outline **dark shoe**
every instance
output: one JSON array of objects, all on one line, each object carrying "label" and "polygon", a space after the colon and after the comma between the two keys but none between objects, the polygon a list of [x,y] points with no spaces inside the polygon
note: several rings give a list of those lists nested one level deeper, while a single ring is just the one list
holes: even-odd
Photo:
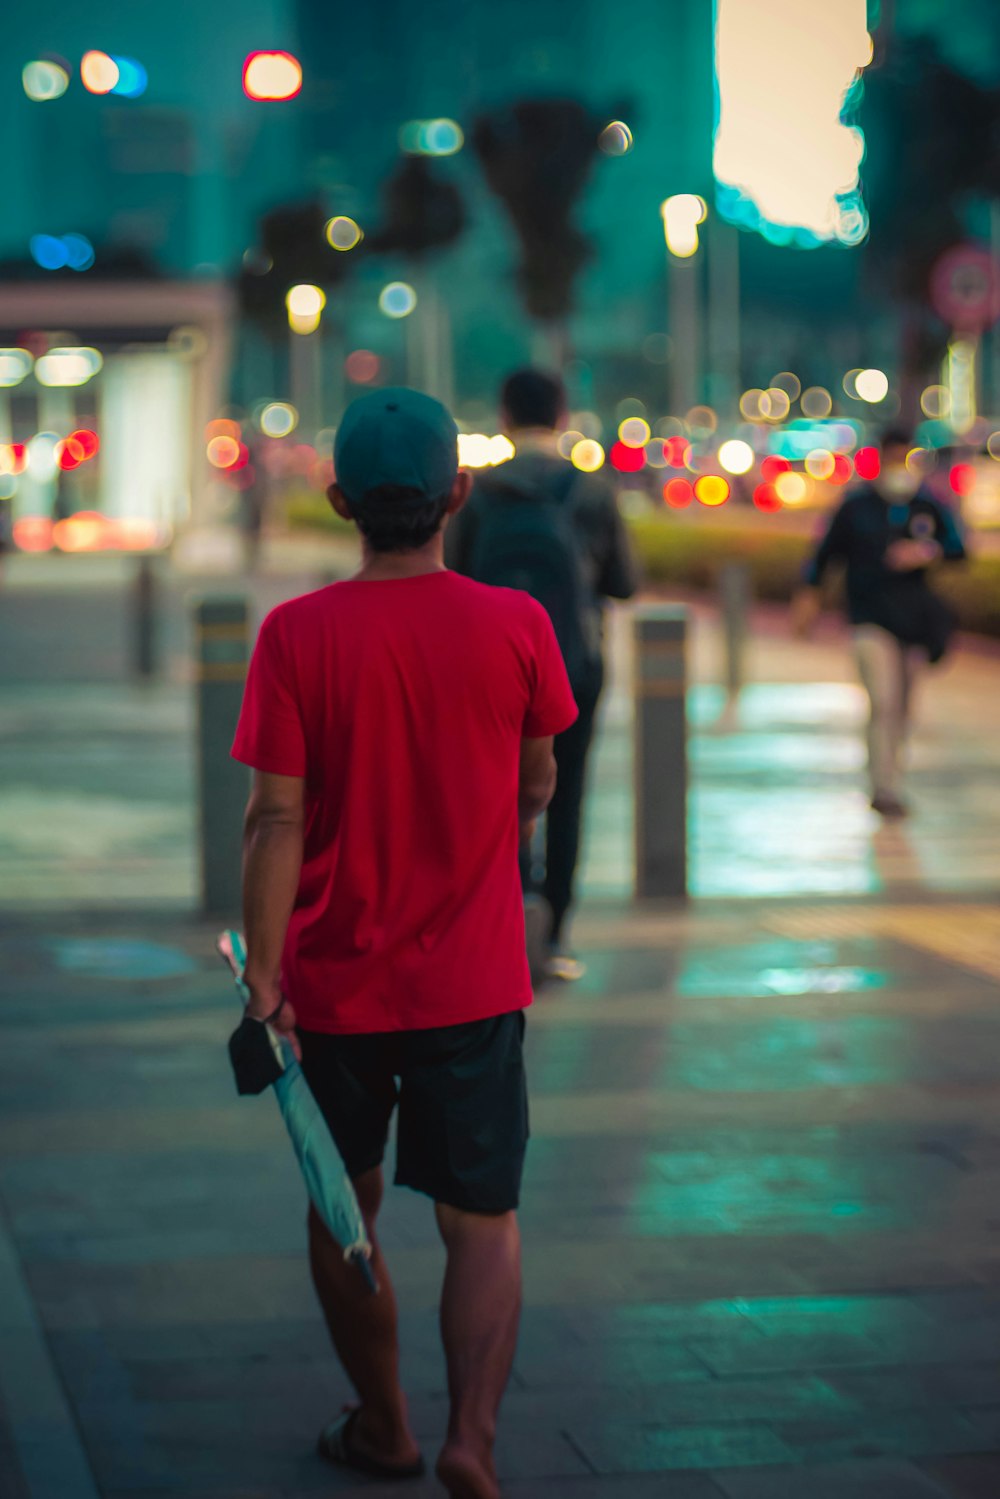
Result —
[{"label": "dark shoe", "polygon": [[352,1443],[352,1435],[360,1413],[360,1408],[352,1408],[333,1420],[321,1431],[317,1444],[318,1454],[329,1462],[378,1479],[391,1481],[416,1479],[425,1475],[426,1467],[422,1457],[411,1463],[403,1465],[384,1462],[359,1451]]},{"label": "dark shoe", "polygon": [[537,983],[545,977],[548,954],[548,946],[552,925],[552,910],[547,900],[540,895],[530,894],[524,898],[524,912],[527,956],[532,980]]},{"label": "dark shoe", "polygon": [[881,794],[873,797],[871,803],[872,809],[887,820],[900,820],[908,817],[908,808],[904,802],[894,796]]}]

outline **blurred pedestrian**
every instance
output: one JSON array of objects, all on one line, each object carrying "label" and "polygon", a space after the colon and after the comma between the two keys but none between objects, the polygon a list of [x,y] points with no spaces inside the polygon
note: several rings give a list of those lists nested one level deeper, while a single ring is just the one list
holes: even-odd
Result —
[{"label": "blurred pedestrian", "polygon": [[962,560],[967,554],[952,513],[934,497],[906,461],[913,445],[907,432],[892,428],[882,435],[879,478],[852,488],[836,511],[805,573],[805,586],[793,601],[793,622],[799,634],[808,634],[820,610],[820,586],[831,564],[841,561],[846,567],[846,603],[859,675],[869,697],[868,760],[872,808],[888,820],[904,817],[908,810],[901,794],[902,756],[910,720],[914,684],[922,666],[943,659],[955,624],[949,607],[928,586],[928,570],[937,562]]},{"label": "blurred pedestrian", "polygon": [[306,1075],[352,1178],[371,1238],[379,1295],[363,1299],[358,1279],[314,1211],[308,1221],[313,1279],[332,1339],[360,1402],[321,1432],[319,1450],[330,1461],[386,1479],[414,1477],[424,1471],[399,1383],[396,1302],[375,1226],[383,1191],[382,1162],[391,1116],[399,1104],[395,1181],[431,1197],[448,1256],[440,1311],[451,1405],[437,1473],[455,1499],[497,1499],[493,1446],[497,1414],[513,1361],[521,1300],[517,1205],[528,1130],[522,1039],[531,996],[517,860],[518,842],[550,800],[555,777],[552,736],[568,728],[577,713],[550,620],[527,596],[487,589],[444,568],[442,528],[464,505],[471,481],[458,469],[456,424],[439,403],[408,389],[384,389],[359,398],[344,414],[336,438],[332,507],[361,530],[364,562],[355,577],[285,603],[266,617],[254,652],[233,754],[255,770],[245,835],[244,903],[250,1014],[270,1021],[299,1048]]},{"label": "blurred pedestrian", "polygon": [[501,390],[501,424],[517,450],[512,459],[477,476],[471,501],[445,538],[449,565],[480,582],[526,590],[544,604],[553,622],[579,709],[578,720],[555,740],[558,783],[546,816],[543,873],[537,881],[530,847],[522,855],[530,961],[535,976],[571,980],[581,977],[585,967],[568,948],[567,931],[579,856],[587,764],[604,680],[603,616],[606,599],[629,599],[637,587],[637,570],[612,486],[599,476],[581,473],[558,453],[558,437],[568,422],[565,392],[561,379],[530,367],[509,375]]}]

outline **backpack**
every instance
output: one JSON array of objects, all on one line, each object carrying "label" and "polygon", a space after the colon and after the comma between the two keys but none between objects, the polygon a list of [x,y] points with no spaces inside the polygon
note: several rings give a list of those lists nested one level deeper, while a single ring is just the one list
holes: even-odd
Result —
[{"label": "backpack", "polygon": [[583,555],[568,503],[577,475],[571,470],[557,485],[527,493],[495,481],[480,490],[480,515],[473,547],[470,576],[487,585],[523,590],[537,600],[550,616],[571,684],[581,682],[593,660],[593,597],[585,576]]}]

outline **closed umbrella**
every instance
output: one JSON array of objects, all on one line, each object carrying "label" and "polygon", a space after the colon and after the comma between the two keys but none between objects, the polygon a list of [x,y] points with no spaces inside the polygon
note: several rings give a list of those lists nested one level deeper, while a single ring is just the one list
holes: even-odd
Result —
[{"label": "closed umbrella", "polygon": [[[370,1292],[378,1289],[370,1264],[371,1246],[353,1186],[327,1125],[289,1043],[267,1028],[267,1034],[276,1062],[273,1087],[312,1202],[336,1242],[342,1247],[346,1261],[356,1264]],[[216,945],[240,987],[246,958],[245,944],[240,933],[228,930],[219,935]]]}]

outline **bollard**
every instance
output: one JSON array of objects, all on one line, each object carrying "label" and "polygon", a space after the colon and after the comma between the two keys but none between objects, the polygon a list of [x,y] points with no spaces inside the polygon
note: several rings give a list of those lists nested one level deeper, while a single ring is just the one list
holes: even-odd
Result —
[{"label": "bollard", "polygon": [[725,564],[719,571],[719,602],[723,628],[725,656],[725,683],[728,701],[732,703],[738,696],[745,682],[745,647],[748,636],[751,595],[751,580],[749,567],[744,563]]},{"label": "bollard", "polygon": [[132,624],[133,666],[135,675],[145,679],[152,676],[156,668],[156,577],[152,556],[143,555],[138,558],[132,598]]},{"label": "bollard", "polygon": [[248,658],[248,607],[244,597],[220,597],[198,601],[194,617],[197,696],[197,738],[200,858],[203,912],[208,915],[229,917],[240,910],[243,818],[249,789],[248,770],[230,757],[230,750],[242,701]]},{"label": "bollard", "polygon": [[683,607],[641,606],[634,614],[634,751],[635,893],[638,898],[681,899],[687,897],[687,803],[686,646],[688,614]]}]

